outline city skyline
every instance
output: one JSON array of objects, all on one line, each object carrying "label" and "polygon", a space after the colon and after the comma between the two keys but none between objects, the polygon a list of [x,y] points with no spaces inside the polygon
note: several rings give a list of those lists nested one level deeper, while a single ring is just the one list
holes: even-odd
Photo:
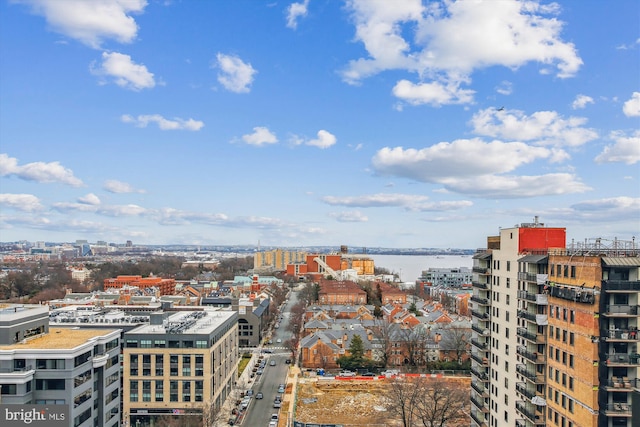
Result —
[{"label": "city skyline", "polygon": [[0,3],[0,241],[73,242],[80,239],[149,244],[300,246],[329,245],[399,248],[484,248],[487,235],[537,218],[548,227],[566,227],[568,241],[596,238],[631,240],[640,230],[640,63],[639,4],[632,0],[619,1],[614,9],[604,2],[548,1],[455,2],[287,1],[262,2],[82,1],[19,0]]}]

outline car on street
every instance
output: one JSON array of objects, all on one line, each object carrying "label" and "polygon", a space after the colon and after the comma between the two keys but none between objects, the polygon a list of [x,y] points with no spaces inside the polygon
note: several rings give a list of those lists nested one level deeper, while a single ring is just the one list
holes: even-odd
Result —
[{"label": "car on street", "polygon": [[276,341],[277,343],[281,343],[282,341],[279,337]]},{"label": "car on street", "polygon": [[258,399],[263,399],[263,393],[261,392],[257,392],[255,398]]},{"label": "car on street", "polygon": [[273,359],[272,359],[269,364],[271,365],[269,366],[276,366],[276,361]]},{"label": "car on street", "polygon": [[376,374],[371,372],[367,372],[362,374],[359,376],[366,377],[375,377],[376,375]]},{"label": "car on street", "polygon": [[286,359],[285,362],[287,364],[291,364],[291,359]]},{"label": "car on street", "polygon": [[284,393],[285,391],[285,385],[283,384],[279,384],[278,389],[278,393]]},{"label": "car on street", "polygon": [[269,425],[270,427],[274,427],[278,425],[278,414],[272,414]]},{"label": "car on street", "polygon": [[338,375],[342,377],[352,377],[356,376],[356,373],[351,371],[341,371]]}]

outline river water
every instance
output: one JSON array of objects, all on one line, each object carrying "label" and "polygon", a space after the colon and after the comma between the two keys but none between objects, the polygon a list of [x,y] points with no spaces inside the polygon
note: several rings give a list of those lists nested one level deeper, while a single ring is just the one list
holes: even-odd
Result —
[{"label": "river water", "polygon": [[431,268],[455,268],[464,267],[471,268],[473,263],[472,257],[469,255],[464,256],[460,255],[440,255],[436,256],[418,255],[368,255],[374,262],[376,267],[385,268],[391,272],[399,274],[401,281],[414,283],[422,273],[422,271]]}]

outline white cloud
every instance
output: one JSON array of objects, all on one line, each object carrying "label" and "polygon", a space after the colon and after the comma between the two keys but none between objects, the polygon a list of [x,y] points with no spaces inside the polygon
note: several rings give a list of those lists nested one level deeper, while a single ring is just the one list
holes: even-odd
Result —
[{"label": "white cloud", "polygon": [[106,180],[103,186],[103,189],[109,192],[114,193],[145,193],[145,190],[137,189],[127,183],[116,180]]},{"label": "white cloud", "polygon": [[402,207],[413,206],[428,200],[428,196],[407,194],[379,193],[375,194],[358,196],[346,196],[342,197],[332,196],[326,196],[322,198],[322,201],[330,205],[350,207]]},{"label": "white cloud", "polygon": [[107,79],[112,79],[114,83],[123,88],[138,91],[155,87],[156,83],[154,79],[154,74],[150,72],[144,65],[134,63],[129,55],[113,52],[112,53],[102,52],[102,63],[98,66],[94,61],[89,68],[92,74],[105,79],[100,84],[105,84]]},{"label": "white cloud", "polygon": [[84,185],[82,181],[76,177],[70,169],[64,168],[58,161],[46,163],[42,162],[35,162],[22,165],[18,165],[18,159],[10,157],[6,154],[0,152],[0,176],[15,176],[23,180],[34,181],[41,183],[61,183],[75,187],[80,187]]},{"label": "white cloud", "polygon": [[589,221],[596,222],[601,221],[610,223],[620,221],[629,220],[633,221],[637,224],[638,215],[640,211],[640,198],[636,198],[625,196],[582,201],[571,206],[570,217],[575,219],[576,218],[580,221]]},{"label": "white cloud", "polygon": [[77,40],[93,48],[99,48],[103,41],[111,39],[121,43],[128,43],[134,40],[137,34],[138,27],[135,20],[129,15],[143,12],[147,4],[147,0],[17,0],[18,2],[30,5],[32,10],[36,14],[44,16],[49,26],[52,30]]},{"label": "white cloud", "polygon": [[335,144],[337,140],[334,135],[325,130],[319,130],[317,134],[317,139],[313,139],[306,142],[306,145],[313,146],[323,149],[329,148]]},{"label": "white cloud", "polygon": [[254,79],[254,75],[258,72],[251,65],[251,64],[243,62],[239,57],[236,56],[219,53],[217,55],[217,65],[221,71],[218,75],[218,80],[227,90],[238,93],[248,93],[250,90],[250,86]]},{"label": "white cloud", "polygon": [[356,27],[356,40],[362,42],[369,56],[350,61],[343,73],[344,81],[355,85],[365,78],[386,70],[398,69],[414,72],[420,77],[420,83],[396,85],[396,92],[403,94],[402,89],[420,89],[427,94],[405,94],[405,98],[414,99],[413,105],[426,103],[440,105],[437,99],[454,100],[458,103],[471,102],[472,91],[460,89],[460,83],[470,83],[469,77],[474,70],[497,66],[515,69],[530,62],[534,62],[557,67],[557,76],[561,78],[574,76],[582,64],[574,45],[559,38],[564,23],[556,18],[557,7],[541,5],[534,1],[522,2],[511,0],[496,2],[464,1],[453,2],[443,1],[423,6],[421,0],[387,1],[349,0],[348,4]]},{"label": "white cloud", "polygon": [[618,162],[624,163],[630,165],[640,162],[640,130],[636,130],[633,134],[629,136],[620,131],[612,132],[609,137],[614,140],[614,144],[605,146],[602,152],[596,156],[595,160],[597,163]]},{"label": "white cloud", "polygon": [[477,138],[468,140],[457,140],[450,143],[442,142],[420,150],[398,147],[392,148],[386,147],[378,151],[372,159],[372,166],[378,175],[403,177],[421,182],[442,184],[446,190],[460,193],[497,198],[518,197],[529,197],[550,194],[562,194],[585,191],[589,188],[569,174],[552,174],[536,176],[516,176],[509,174],[520,167],[540,159],[552,160],[558,154],[553,150],[542,147],[531,146],[521,142],[503,142],[499,141],[485,142]]},{"label": "white cloud", "polygon": [[428,196],[407,194],[380,193],[368,195],[336,197],[338,196],[326,196],[322,198],[322,201],[330,205],[336,206],[355,207],[367,208],[376,207],[402,207],[410,211],[445,211],[456,210],[474,205],[469,201],[452,201],[430,202]]},{"label": "white cloud", "polygon": [[511,82],[507,81],[502,81],[498,87],[496,87],[496,90],[499,94],[504,95],[508,95],[512,94],[513,90],[513,85]]},{"label": "white cloud", "polygon": [[91,205],[99,205],[101,202],[98,196],[93,193],[89,193],[86,195],[78,198],[78,202],[81,203]]},{"label": "white cloud", "polygon": [[246,143],[250,145],[259,146],[270,144],[274,144],[278,142],[276,135],[271,132],[268,128],[264,127],[253,127],[254,132],[251,134],[247,134],[242,136],[242,140]]},{"label": "white cloud", "polygon": [[573,102],[572,105],[572,109],[576,110],[577,109],[584,109],[587,105],[588,104],[593,104],[594,102],[593,98],[589,96],[581,94],[579,94]]},{"label": "white cloud", "polygon": [[451,104],[465,104],[473,102],[473,96],[475,92],[473,90],[463,89],[459,88],[459,82],[454,82],[444,83],[436,82],[415,84],[404,79],[397,82],[392,91],[396,97],[412,105],[430,104],[436,106]]},{"label": "white cloud", "polygon": [[491,108],[474,113],[471,123],[475,134],[506,139],[510,140],[531,141],[539,145],[547,145],[576,147],[598,138],[597,132],[583,126],[588,122],[586,118],[576,117],[562,118],[556,111],[542,111],[536,112],[529,116],[518,110],[505,110],[501,111]]},{"label": "white cloud", "polygon": [[167,119],[160,115],[155,114],[153,115],[140,115],[136,117],[129,115],[121,115],[121,121],[125,123],[132,123],[139,127],[145,127],[150,123],[156,123],[160,130],[180,130],[199,131],[204,125],[203,121],[198,121],[191,118],[185,120],[180,118]]},{"label": "white cloud", "polygon": [[35,196],[30,194],[13,194],[5,193],[0,195],[0,206],[3,206],[27,212],[41,210],[42,206],[39,199]]},{"label": "white cloud", "polygon": [[628,117],[635,117],[640,116],[640,92],[634,92],[629,100],[625,102],[623,106],[623,110],[624,114]]},{"label": "white cloud", "polygon": [[335,219],[339,222],[367,222],[368,218],[367,216],[358,211],[350,211],[346,212],[338,212],[330,213],[329,216]]},{"label": "white cloud", "polygon": [[295,30],[297,28],[298,18],[307,16],[308,12],[308,8],[309,0],[304,0],[303,2],[290,4],[287,10],[287,27]]}]

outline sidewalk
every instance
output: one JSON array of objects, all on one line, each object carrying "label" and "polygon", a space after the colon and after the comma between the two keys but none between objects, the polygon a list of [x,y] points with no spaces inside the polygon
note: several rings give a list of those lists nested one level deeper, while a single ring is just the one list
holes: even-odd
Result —
[{"label": "sidewalk", "polygon": [[[228,427],[229,423],[228,422],[230,418],[234,418],[237,416],[232,414],[233,409],[237,407],[235,403],[234,389],[227,398],[224,404],[216,421],[213,425],[213,427]],[[251,359],[238,379],[237,378],[236,384],[246,384],[247,389],[251,388],[255,379],[250,377],[251,367],[257,363],[257,360],[260,353],[253,352]]]}]

